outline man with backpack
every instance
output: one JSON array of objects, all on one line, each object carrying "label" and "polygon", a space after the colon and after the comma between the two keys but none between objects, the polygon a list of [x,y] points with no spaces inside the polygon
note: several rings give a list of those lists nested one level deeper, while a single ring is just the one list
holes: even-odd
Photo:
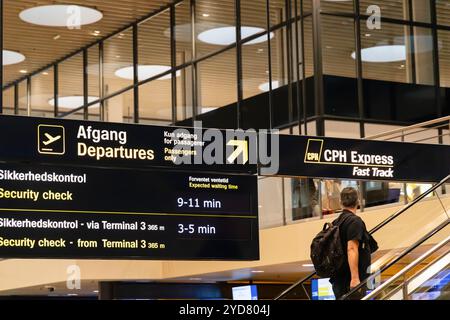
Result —
[{"label": "man with backpack", "polygon": [[[352,289],[356,287],[369,276],[368,271],[371,264],[371,253],[375,252],[378,248],[377,243],[368,232],[362,219],[356,214],[359,203],[358,193],[356,189],[352,188],[345,188],[341,193],[341,203],[343,207],[343,213],[332,223],[325,224],[324,228],[314,239],[311,246],[311,258],[313,262],[318,276],[330,279],[336,299],[340,299]],[[357,296],[352,296],[352,298],[362,298],[361,293]]]},{"label": "man with backpack", "polygon": [[335,226],[339,225],[340,238],[347,261],[337,273],[330,280],[333,286],[333,290],[337,299],[341,298],[351,290],[357,286],[369,276],[368,269],[371,264],[371,251],[369,247],[370,236],[362,219],[356,214],[359,203],[358,194],[357,190],[353,188],[345,188],[341,193],[341,203],[343,207],[343,212],[338,219],[333,222]]}]

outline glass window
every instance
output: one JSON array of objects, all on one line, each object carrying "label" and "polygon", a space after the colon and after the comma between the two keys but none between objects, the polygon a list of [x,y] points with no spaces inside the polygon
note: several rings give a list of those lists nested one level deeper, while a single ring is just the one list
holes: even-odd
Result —
[{"label": "glass window", "polygon": [[193,92],[192,83],[192,67],[188,67],[179,71],[179,75],[176,82],[177,86],[177,121],[180,121],[191,118],[193,115],[193,101],[192,96]]},{"label": "glass window", "polygon": [[198,86],[198,114],[206,113],[237,102],[237,86],[236,63],[236,49],[232,49],[227,51],[199,63],[197,68]]},{"label": "glass window", "polygon": [[389,182],[375,181],[365,181],[364,186],[363,196],[365,207],[367,208],[397,203],[405,203],[405,198],[404,187],[402,183]]},{"label": "glass window", "polygon": [[436,4],[437,22],[440,25],[450,25],[450,5],[448,0],[436,0]]},{"label": "glass window", "polygon": [[197,52],[198,57],[217,51],[225,46],[230,45],[236,42],[235,11],[235,0],[196,0],[196,20],[195,29]]},{"label": "glass window", "polygon": [[294,221],[321,216],[321,205],[319,201],[319,192],[320,184],[319,180],[308,178],[293,178],[291,179],[284,179],[291,185],[285,190],[291,190],[291,192],[286,194],[287,198],[291,200],[285,203],[290,204],[290,205],[291,213],[292,221]]},{"label": "glass window", "polygon": [[170,34],[170,11],[167,10],[157,15],[152,17],[140,24],[138,33],[139,37],[139,50],[138,48],[139,56],[138,60],[139,62],[138,71],[139,77],[139,82],[156,76],[171,69],[171,57]]},{"label": "glass window", "polygon": [[344,188],[341,180],[322,180],[321,187],[321,199],[322,211],[324,216],[333,214],[338,213],[342,211],[342,207],[340,201],[340,197],[341,193]]},{"label": "glass window", "polygon": [[64,116],[64,119],[77,120],[84,120],[84,114],[81,110],[81,112],[75,112],[70,114],[66,116]]},{"label": "glass window", "polygon": [[242,48],[242,80],[243,100],[241,104],[241,126],[244,128],[270,128],[270,123],[269,92],[270,88],[269,83],[269,75],[266,71],[269,69],[268,62],[268,48],[267,43],[259,43],[261,44],[245,45]]},{"label": "glass window", "polygon": [[42,117],[47,117],[51,118],[54,117],[54,74],[53,67],[36,75],[31,78],[31,116]]},{"label": "glass window", "polygon": [[322,16],[322,37],[323,65],[324,81],[325,113],[331,115],[358,116],[357,95],[355,41],[354,23],[352,19],[329,16]]},{"label": "glass window", "polygon": [[[312,12],[312,0],[297,0],[297,3],[303,3],[303,14],[307,14]],[[297,5],[300,6],[300,4]]]},{"label": "glass window", "polygon": [[341,121],[337,121],[325,120],[325,136],[329,137],[346,138],[353,138],[357,139],[361,138],[360,135],[360,124],[357,122]]},{"label": "glass window", "polygon": [[100,79],[99,74],[100,76],[99,53],[99,45],[92,46],[88,50],[88,64],[87,68],[88,80],[88,96],[93,97],[100,97]]},{"label": "glass window", "polygon": [[[58,65],[58,106],[59,114],[63,114],[72,110],[84,106],[83,77],[83,57],[82,53],[74,56],[69,59],[65,60]],[[97,100],[99,97],[97,96],[91,99]]]},{"label": "glass window", "polygon": [[286,12],[285,7],[286,1],[284,0],[269,0],[269,5],[270,25],[270,26],[274,26],[279,24],[286,20]]},{"label": "glass window", "polygon": [[[273,92],[272,93],[273,109],[272,116],[273,114],[272,125],[275,127],[285,124],[290,121],[289,114],[288,72],[287,51],[287,46],[286,41],[288,32],[286,26],[273,31],[274,35],[275,35],[271,42],[271,64],[272,76],[271,83]],[[296,110],[296,105],[292,107]],[[268,87],[267,83],[266,87]]]},{"label": "glass window", "polygon": [[413,19],[415,21],[427,23],[431,23],[431,7],[432,1],[428,0],[411,0]]},{"label": "glass window", "polygon": [[356,76],[356,65],[354,57],[355,47],[355,36],[353,19],[330,16],[322,16],[322,39],[323,61],[323,73],[327,75],[332,75],[355,78]]},{"label": "glass window", "polygon": [[304,32],[303,30],[304,38],[304,43],[305,65],[305,70],[306,78],[311,77],[314,75],[314,65],[313,46],[312,23],[312,18],[311,16],[304,19]]},{"label": "glass window", "polygon": [[[433,39],[432,30],[427,28],[414,27],[413,31],[414,35],[412,38],[408,38],[409,41],[413,41],[414,51],[412,55],[411,50],[407,55],[407,63],[411,64],[414,59],[414,64],[415,78],[417,84],[434,85],[434,67],[433,60],[434,44]],[[412,69],[409,65],[407,69]]]},{"label": "glass window", "polygon": [[168,122],[172,122],[172,110],[171,87],[171,77],[164,76],[160,78],[144,84],[139,87],[139,114],[140,122],[148,123],[155,120],[163,120]]},{"label": "glass window", "polygon": [[[242,85],[243,91],[243,98],[246,99],[269,91],[269,75],[266,71],[268,70],[268,50],[267,43],[260,43],[262,44],[246,45],[242,47],[242,66],[243,81]],[[267,34],[265,36],[267,40]]]},{"label": "glass window", "polygon": [[383,23],[383,27],[378,30],[372,30],[368,29],[365,22],[361,22],[361,38],[363,69],[363,78],[370,79],[409,83],[412,81],[411,58],[408,54],[409,50],[409,27],[401,25],[387,23]]},{"label": "glass window", "polygon": [[439,56],[440,80],[440,85],[443,87],[450,87],[450,31],[438,30]]},{"label": "glass window", "polygon": [[129,90],[124,93],[109,99],[104,102],[104,121],[111,122],[115,122],[134,123],[134,90]]},{"label": "glass window", "polygon": [[[375,11],[380,13],[381,17],[388,18],[392,18],[402,20],[409,20],[409,13],[407,3],[409,1],[399,0],[360,0],[360,13],[364,15],[373,15]],[[385,28],[383,27],[384,23],[381,24],[381,29]],[[322,0],[323,4],[324,0]]]},{"label": "glass window", "polygon": [[14,114],[15,98],[15,91],[14,86],[11,87],[5,90],[3,90],[3,114]]},{"label": "glass window", "polygon": [[24,80],[19,83],[19,115],[28,115],[28,105],[27,80]]},{"label": "glass window", "polygon": [[[267,31],[267,11],[266,0],[255,0],[251,1],[241,1],[241,38],[245,39],[255,34]],[[267,36],[263,35],[252,40],[245,44],[248,45],[254,45],[263,44],[267,42]]]},{"label": "glass window", "polygon": [[[267,13],[266,0],[255,0],[249,1],[243,0],[245,1],[240,1],[241,9],[241,25],[246,26],[265,29],[267,28]],[[242,35],[242,39],[244,39],[246,35]]]},{"label": "glass window", "polygon": [[110,95],[120,90],[133,84],[133,79],[134,75],[133,68],[133,42],[132,40],[133,36],[132,29],[129,29],[111,38],[107,39],[104,43],[104,53],[103,64],[104,84],[105,96]]},{"label": "glass window", "polygon": [[283,202],[283,187],[284,179],[277,177],[267,177],[258,179],[258,188],[259,210],[259,215],[260,229],[263,229],[282,226],[284,221],[283,217],[284,213]]},{"label": "glass window", "polygon": [[[286,37],[287,35],[286,28],[281,28],[274,31],[273,32],[275,36],[271,41],[271,65],[272,71],[272,89],[274,90],[285,85],[287,85],[288,81],[287,72],[287,56]],[[269,72],[267,69],[266,71],[267,75]]]},{"label": "glass window", "polygon": [[325,12],[353,12],[353,1],[337,1],[321,0],[321,10]]},{"label": "glass window", "polygon": [[88,120],[93,121],[101,121],[100,108],[99,106],[93,106],[88,109]]},{"label": "glass window", "polygon": [[[415,199],[433,187],[433,185],[431,184],[417,183],[408,183],[406,186],[406,191],[407,201],[410,202],[414,201]],[[426,198],[429,198],[434,196],[434,192],[429,194]]]},{"label": "glass window", "polygon": [[176,51],[176,60],[177,66],[188,62],[192,60],[192,29],[191,18],[190,1],[186,0],[178,4],[175,8],[175,29]]}]

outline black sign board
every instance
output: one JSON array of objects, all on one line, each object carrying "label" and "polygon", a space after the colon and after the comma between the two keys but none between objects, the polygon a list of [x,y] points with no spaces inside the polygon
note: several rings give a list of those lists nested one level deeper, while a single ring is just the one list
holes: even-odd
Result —
[{"label": "black sign board", "polygon": [[197,260],[202,259],[235,260],[259,260],[257,184],[256,176],[221,174],[210,174],[191,172],[143,169],[124,169],[58,166],[0,164],[0,258],[97,258],[120,259],[124,258]]},{"label": "black sign board", "polygon": [[450,146],[440,145],[377,141],[349,139],[280,135],[280,175],[347,179],[358,180],[368,180],[430,182],[437,182],[446,177],[450,172]]},{"label": "black sign board", "polygon": [[[183,128],[143,125],[111,123],[11,116],[0,116],[0,161],[28,161],[44,163],[103,166],[164,168],[215,172],[256,173],[256,164],[240,164],[236,161],[228,162],[229,156],[237,149],[235,144],[243,141],[233,136],[234,131],[228,130],[207,129],[221,134],[223,138],[222,149],[223,157],[219,163],[205,164],[203,160],[204,151],[212,141],[203,138],[206,129]],[[173,159],[186,155],[191,158],[191,164],[175,164]],[[249,147],[257,148],[245,142],[242,152],[250,153]]]},{"label": "black sign board", "polygon": [[[230,260],[259,260],[257,187],[256,164],[238,164],[238,158],[247,159],[250,151],[248,142],[230,130],[212,130],[207,133],[224,137],[215,147],[224,158],[211,164],[204,161],[204,150],[214,142],[203,137],[207,129],[182,128],[9,116],[0,116],[0,258],[39,258],[172,259],[192,260],[205,259]],[[176,164],[175,158],[190,155],[191,163]]]}]

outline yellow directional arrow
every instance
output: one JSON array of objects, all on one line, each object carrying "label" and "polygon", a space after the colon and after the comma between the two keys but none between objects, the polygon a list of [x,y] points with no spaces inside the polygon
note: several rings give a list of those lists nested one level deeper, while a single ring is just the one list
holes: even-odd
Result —
[{"label": "yellow directional arrow", "polygon": [[242,153],[243,157],[243,164],[247,163],[249,159],[248,148],[248,142],[245,140],[232,140],[227,143],[228,146],[235,146],[236,148],[234,152],[228,157],[227,161],[230,163],[234,163],[234,162]]}]

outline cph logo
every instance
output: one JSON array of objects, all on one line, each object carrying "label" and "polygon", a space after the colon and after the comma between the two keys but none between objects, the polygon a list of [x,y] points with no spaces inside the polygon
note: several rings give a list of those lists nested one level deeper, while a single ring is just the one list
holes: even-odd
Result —
[{"label": "cph logo", "polygon": [[320,162],[322,155],[324,140],[320,139],[309,139],[308,142],[306,150],[305,158],[304,162],[307,163],[320,163]]}]

